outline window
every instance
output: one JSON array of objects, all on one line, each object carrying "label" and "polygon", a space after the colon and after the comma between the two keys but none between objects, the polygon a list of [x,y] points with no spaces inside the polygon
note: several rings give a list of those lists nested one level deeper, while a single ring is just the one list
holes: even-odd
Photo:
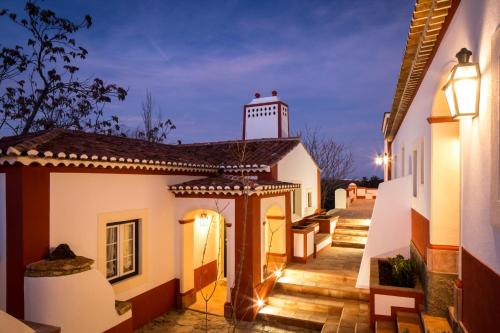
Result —
[{"label": "window", "polygon": [[418,165],[417,153],[418,155],[417,150],[414,150],[413,153],[413,172],[412,176],[413,182],[413,196],[416,197],[417,197],[418,190],[417,188],[418,180],[417,164]]},{"label": "window", "polygon": [[423,139],[421,143],[420,158],[420,183],[423,184],[424,184],[424,161],[424,143]]},{"label": "window", "polygon": [[111,283],[119,281],[138,274],[139,270],[139,265],[138,261],[139,255],[138,250],[139,224],[139,220],[132,220],[109,223],[106,226],[106,277]]},{"label": "window", "polygon": [[307,195],[307,203],[309,208],[312,207],[312,192],[308,192]]},{"label": "window", "polygon": [[296,214],[296,190],[295,190],[293,191],[292,192],[292,214]]},{"label": "window", "polygon": [[406,148],[402,147],[401,152],[401,176],[404,177],[405,175],[405,149]]}]

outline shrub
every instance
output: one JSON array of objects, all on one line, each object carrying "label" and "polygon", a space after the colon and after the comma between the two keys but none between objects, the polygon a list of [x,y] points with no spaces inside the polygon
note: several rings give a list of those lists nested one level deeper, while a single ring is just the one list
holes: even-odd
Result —
[{"label": "shrub", "polygon": [[412,288],[415,287],[416,281],[416,264],[413,260],[409,259],[405,259],[402,255],[396,255],[398,256],[388,258],[387,260],[392,268],[392,279],[395,286]]}]

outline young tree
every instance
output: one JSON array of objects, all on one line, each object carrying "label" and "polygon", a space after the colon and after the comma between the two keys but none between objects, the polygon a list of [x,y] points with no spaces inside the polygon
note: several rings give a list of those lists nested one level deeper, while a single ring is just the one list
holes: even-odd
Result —
[{"label": "young tree", "polygon": [[80,79],[77,75],[80,69],[76,64],[87,58],[88,51],[76,42],[73,35],[82,28],[89,29],[93,20],[88,15],[78,24],[58,15],[50,9],[43,9],[33,1],[28,1],[25,5],[23,18],[6,9],[0,9],[0,17],[5,17],[28,33],[28,37],[24,44],[1,48],[0,55],[0,113],[0,129],[5,126],[15,134],[25,134],[35,131],[54,128],[64,128],[109,133],[119,131],[118,119],[115,115],[105,119],[103,107],[113,99],[124,100],[127,94],[125,89],[114,84],[106,84],[102,79],[95,77]]},{"label": "young tree", "polygon": [[342,183],[342,180],[347,178],[354,170],[354,162],[352,154],[348,147],[341,143],[336,142],[333,138],[327,138],[320,136],[319,129],[310,127],[306,125],[303,130],[298,133],[301,138],[304,145],[318,165],[321,170],[321,207],[324,207],[328,197],[333,195],[334,190]]},{"label": "young tree", "polygon": [[162,113],[160,108],[158,108],[157,118],[153,120],[154,116],[154,112],[155,104],[150,91],[146,91],[146,99],[142,102],[141,109],[141,115],[143,122],[143,128],[136,129],[135,137],[151,142],[160,143],[166,141],[171,131],[176,129],[176,127],[170,119],[163,121],[162,117]]}]

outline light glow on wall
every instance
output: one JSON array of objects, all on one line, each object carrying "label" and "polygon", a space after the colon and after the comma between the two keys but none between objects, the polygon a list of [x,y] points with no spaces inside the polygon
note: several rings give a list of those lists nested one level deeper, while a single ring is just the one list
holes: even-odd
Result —
[{"label": "light glow on wall", "polygon": [[202,213],[194,219],[197,224],[198,225],[202,227],[208,227],[210,224],[212,220],[212,215],[210,215],[206,213]]}]

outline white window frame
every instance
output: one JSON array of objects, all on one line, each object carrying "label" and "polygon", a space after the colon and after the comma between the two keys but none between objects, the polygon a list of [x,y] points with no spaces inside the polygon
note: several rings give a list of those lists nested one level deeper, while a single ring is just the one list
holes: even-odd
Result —
[{"label": "white window frame", "polygon": [[[140,256],[139,241],[139,219],[131,220],[121,221],[108,223],[106,226],[106,268],[108,263],[108,262],[115,261],[118,269],[115,275],[109,276],[106,270],[106,277],[111,284],[139,274],[139,260]],[[132,269],[128,271],[125,271],[123,266],[125,254],[124,253],[124,247],[121,245],[126,241],[130,241],[131,239],[133,244],[132,248],[133,250],[132,257]],[[107,231],[115,229],[117,234],[116,243],[108,243]],[[116,244],[116,259],[108,260],[108,246]],[[123,239],[125,233],[124,229],[129,226],[132,226],[132,238],[127,240]]]}]

